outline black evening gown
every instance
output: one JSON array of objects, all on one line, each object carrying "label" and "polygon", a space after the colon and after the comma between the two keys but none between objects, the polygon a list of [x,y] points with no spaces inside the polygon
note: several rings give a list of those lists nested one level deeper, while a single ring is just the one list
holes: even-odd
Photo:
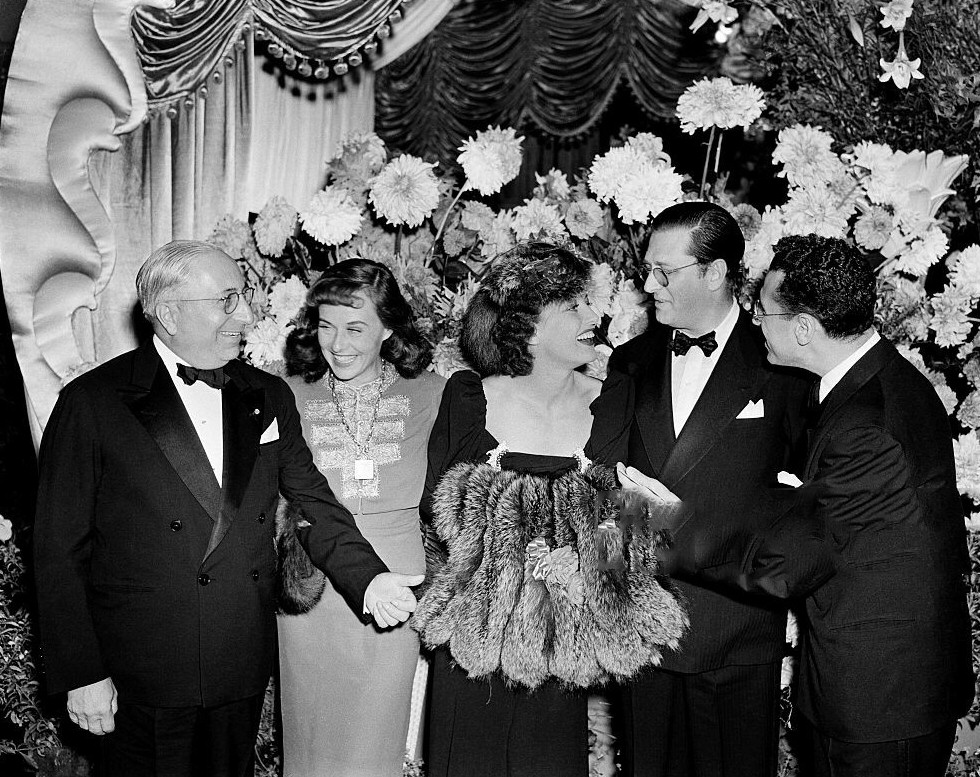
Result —
[{"label": "black evening gown", "polygon": [[[454,662],[445,646],[434,652],[427,729],[427,761],[429,777],[586,777],[588,770],[588,746],[587,691],[564,688],[550,681],[533,691],[507,684],[497,675],[472,681]],[[499,443],[486,429],[486,400],[480,378],[473,372],[458,372],[449,379],[430,441],[426,494],[430,497],[441,475],[457,462],[487,462],[488,453],[497,448]],[[500,460],[501,468],[543,475],[557,475],[580,465],[573,456],[549,456],[507,451]],[[626,400],[609,403],[605,394],[603,406],[611,406],[619,416]],[[434,544],[432,528],[427,528],[427,554]]]}]

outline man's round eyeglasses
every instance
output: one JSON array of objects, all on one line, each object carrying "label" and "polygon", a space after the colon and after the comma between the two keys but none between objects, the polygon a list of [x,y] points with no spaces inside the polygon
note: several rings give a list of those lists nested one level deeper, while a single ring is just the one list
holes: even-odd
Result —
[{"label": "man's round eyeglasses", "polygon": [[223,303],[223,310],[225,314],[232,314],[238,307],[240,298],[244,298],[246,304],[251,304],[255,291],[255,287],[247,286],[240,291],[232,292],[222,297],[214,298],[191,298],[175,299],[170,301],[182,302],[193,301],[217,301]]},{"label": "man's round eyeglasses", "polygon": [[685,268],[695,266],[701,262],[695,262],[674,268],[667,269],[657,266],[652,267],[650,272],[653,277],[660,286],[665,287],[669,286],[669,275]]},{"label": "man's round eyeglasses", "polygon": [[751,315],[752,319],[755,323],[759,324],[764,317],[775,316],[793,316],[797,314],[790,312],[775,312],[769,313],[765,312],[760,303],[757,300],[753,305],[753,310]]}]

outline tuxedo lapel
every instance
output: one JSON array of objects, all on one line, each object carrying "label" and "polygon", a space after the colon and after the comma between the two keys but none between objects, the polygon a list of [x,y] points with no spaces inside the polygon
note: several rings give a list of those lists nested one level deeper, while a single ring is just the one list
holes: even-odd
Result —
[{"label": "tuxedo lapel", "polygon": [[758,353],[745,327],[750,325],[740,313],[740,318],[712,373],[663,466],[660,478],[668,487],[672,487],[696,466],[718,440],[748,402],[758,398],[769,375],[758,369]]},{"label": "tuxedo lapel", "polygon": [[223,437],[223,469],[222,496],[220,512],[213,527],[205,558],[213,551],[225,536],[237,515],[257,457],[264,413],[264,392],[250,387],[242,378],[235,366],[227,365],[226,370],[232,378],[222,391]]},{"label": "tuxedo lapel", "polygon": [[899,356],[891,344],[883,338],[858,360],[829,393],[822,404],[818,423],[813,431],[807,454],[806,478],[810,480],[815,474],[819,458],[817,453],[821,446],[821,442],[832,427],[833,419],[861,388],[879,372],[894,357]]},{"label": "tuxedo lapel", "polygon": [[663,336],[658,335],[651,345],[650,357],[644,366],[638,383],[635,416],[639,437],[651,466],[653,475],[657,476],[675,443],[672,415],[671,374],[671,353],[667,346],[670,330],[663,326]]},{"label": "tuxedo lapel", "polygon": [[163,363],[150,342],[136,352],[132,384],[120,390],[122,400],[148,432],[182,481],[212,519],[217,521],[221,497],[220,489],[204,449],[172,381],[163,368]]}]

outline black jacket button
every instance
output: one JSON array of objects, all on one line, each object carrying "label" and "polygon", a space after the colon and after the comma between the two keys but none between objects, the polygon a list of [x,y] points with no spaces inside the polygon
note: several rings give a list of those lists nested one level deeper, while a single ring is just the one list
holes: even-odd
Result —
[{"label": "black jacket button", "polygon": [[208,574],[203,573],[198,576],[198,581],[201,586],[207,586],[211,580]]},{"label": "black jacket button", "polygon": [[265,523],[266,518],[266,514],[267,513],[263,512],[259,514],[258,518],[258,522],[261,524]]},{"label": "black jacket button", "polygon": [[177,532],[181,530],[182,526],[182,522],[179,520],[173,520],[170,524],[170,528],[173,532]]},{"label": "black jacket button", "polygon": [[256,570],[252,570],[250,574],[253,580],[256,581],[258,580],[260,576],[258,571]]}]

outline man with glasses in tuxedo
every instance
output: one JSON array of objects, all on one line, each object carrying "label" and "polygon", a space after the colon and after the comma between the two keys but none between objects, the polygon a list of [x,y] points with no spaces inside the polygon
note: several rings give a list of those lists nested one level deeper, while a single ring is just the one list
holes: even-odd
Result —
[{"label": "man with glasses in tuxedo", "polygon": [[[724,208],[706,202],[686,202],[669,207],[655,218],[646,258],[650,271],[643,288],[652,296],[656,319],[645,333],[616,349],[610,359],[608,383],[628,378],[635,384],[635,404],[626,420],[630,430],[622,455],[630,473],[656,477],[692,509],[693,520],[723,533],[749,519],[757,492],[774,480],[778,471],[792,469],[791,458],[803,433],[803,410],[808,384],[801,376],[771,369],[759,330],[736,302],[745,240],[736,222]],[[780,670],[785,640],[785,608],[736,595],[722,594],[691,581],[676,582],[688,607],[691,628],[676,651],[665,654],[661,666],[639,677],[623,690],[625,773],[637,777],[767,777],[776,773],[779,723]]]},{"label": "man with glasses in tuxedo", "polygon": [[416,603],[410,587],[423,579],[389,572],[317,470],[304,440],[293,396],[284,381],[237,360],[244,334],[253,323],[252,295],[235,260],[205,242],[174,241],[153,252],[136,276],[139,302],[155,333],[151,341],[76,378],[61,393],[42,438],[35,540],[42,659],[49,693],[66,693],[69,718],[86,731],[104,736],[105,772],[112,777],[175,776],[239,777],[253,774],[254,743],[265,689],[273,668],[276,646],[274,528],[279,491],[306,513],[298,538],[359,616],[384,628],[406,620]]}]

